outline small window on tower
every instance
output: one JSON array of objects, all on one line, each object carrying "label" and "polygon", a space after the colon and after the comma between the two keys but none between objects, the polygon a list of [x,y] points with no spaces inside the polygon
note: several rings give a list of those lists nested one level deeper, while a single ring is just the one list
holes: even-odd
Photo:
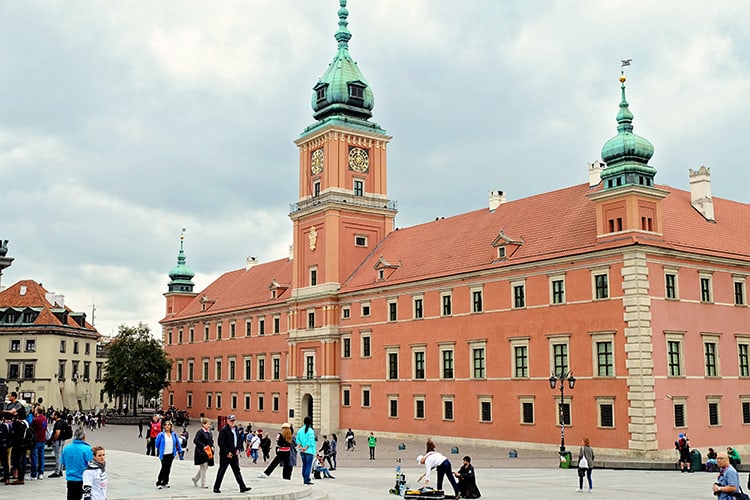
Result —
[{"label": "small window on tower", "polygon": [[365,236],[355,236],[355,246],[360,247],[366,247],[367,245],[367,237]]},{"label": "small window on tower", "polygon": [[326,86],[322,86],[316,89],[316,95],[317,101],[320,101],[325,100],[326,88]]},{"label": "small window on tower", "polygon": [[349,94],[351,98],[360,99],[364,99],[364,87],[360,85],[354,84],[350,84],[349,87]]}]

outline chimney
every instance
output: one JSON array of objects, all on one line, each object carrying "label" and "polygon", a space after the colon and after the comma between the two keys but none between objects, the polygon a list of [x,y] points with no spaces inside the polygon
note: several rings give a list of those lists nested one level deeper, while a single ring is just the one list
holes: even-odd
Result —
[{"label": "chimney", "polygon": [[697,211],[701,213],[706,220],[714,221],[714,211],[711,192],[710,169],[702,166],[696,171],[689,169],[689,180],[691,192],[691,204]]},{"label": "chimney", "polygon": [[599,160],[596,160],[588,165],[589,181],[589,187],[593,187],[598,186],[601,181],[601,171],[606,167],[605,163]]},{"label": "chimney", "polygon": [[491,191],[489,197],[489,210],[492,211],[496,210],[502,204],[506,203],[506,197],[503,191]]},{"label": "chimney", "polygon": [[253,256],[248,256],[246,259],[246,263],[245,270],[248,271],[257,264],[257,258]]}]

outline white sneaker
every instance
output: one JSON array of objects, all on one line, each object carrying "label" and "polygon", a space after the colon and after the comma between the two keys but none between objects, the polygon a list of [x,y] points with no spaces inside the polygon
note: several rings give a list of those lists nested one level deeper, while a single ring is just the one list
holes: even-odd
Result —
[{"label": "white sneaker", "polygon": [[257,476],[257,477],[261,479],[267,479],[270,477],[265,474],[266,473],[262,473]]},{"label": "white sneaker", "polygon": [[37,477],[38,480],[42,480],[44,479],[44,475],[43,474],[39,474]]},{"label": "white sneaker", "polygon": [[579,493],[582,493],[583,491],[583,489],[582,488],[578,488],[576,491]]}]

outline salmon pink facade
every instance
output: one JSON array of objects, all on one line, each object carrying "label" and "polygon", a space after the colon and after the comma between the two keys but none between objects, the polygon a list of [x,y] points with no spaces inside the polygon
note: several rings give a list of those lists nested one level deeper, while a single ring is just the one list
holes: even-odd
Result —
[{"label": "salmon pink facade", "polygon": [[[746,284],[750,269],[750,205],[711,197],[709,169],[690,170],[690,191],[654,184],[656,170],[648,164],[654,146],[634,133],[622,75],[617,134],[603,145],[602,161],[589,165],[590,182],[509,202],[502,192],[491,192],[489,207],[411,227],[394,229],[396,204],[387,193],[387,147],[390,137],[372,120],[373,93],[348,51],[347,9],[340,9],[337,55],[313,91],[314,122],[299,137],[299,199],[290,207],[294,248],[288,257],[227,272],[202,291],[195,293],[182,247],[168,288],[166,315],[162,322],[165,347],[174,364],[166,402],[213,418],[230,413],[263,427],[288,421],[298,426],[308,414],[322,434],[353,429],[359,434],[439,436],[447,442],[497,442],[517,446],[557,448],[563,423],[567,440],[576,443],[584,436],[611,452],[641,456],[671,455],[677,432],[688,432],[697,447],[750,444],[750,321]],[[563,394],[550,386],[550,377],[573,373],[578,382]]]}]

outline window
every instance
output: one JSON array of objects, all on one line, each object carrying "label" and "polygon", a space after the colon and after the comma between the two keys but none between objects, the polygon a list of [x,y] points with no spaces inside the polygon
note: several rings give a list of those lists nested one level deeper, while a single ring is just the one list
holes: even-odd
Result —
[{"label": "window", "polygon": [[413,352],[414,365],[413,370],[413,379],[425,379],[425,354],[424,350],[418,350]]},{"label": "window", "polygon": [[360,247],[367,247],[367,241],[368,241],[366,236],[359,235],[355,235],[355,246]]},{"label": "window", "polygon": [[251,336],[252,326],[252,321],[251,319],[247,319],[245,323],[245,335],[246,337],[250,337]]},{"label": "window", "polygon": [[280,356],[276,355],[272,357],[272,376],[273,380],[280,380]]},{"label": "window", "polygon": [[342,357],[345,358],[350,358],[351,356],[351,338],[349,337],[343,337],[342,340]]},{"label": "window", "polygon": [[364,99],[364,87],[354,84],[349,84],[348,88],[349,90],[349,96],[352,98],[361,100]]},{"label": "window", "polygon": [[370,408],[370,390],[369,386],[367,387],[363,387],[362,390],[362,407]]},{"label": "window", "polygon": [[511,343],[513,378],[529,378],[529,366],[528,339],[513,339]]},{"label": "window", "polygon": [[261,380],[259,381],[265,380],[265,357],[261,356],[259,358],[258,356],[258,361],[257,380]]},{"label": "window", "polygon": [[259,318],[258,321],[258,335],[261,336],[265,335],[265,319],[263,318]]},{"label": "window", "polygon": [[551,291],[551,304],[563,304],[565,301],[565,283],[564,279],[559,278],[555,278],[550,281]]},{"label": "window", "polygon": [[525,308],[525,284],[521,283],[512,285],[513,295],[513,308]]},{"label": "window", "polygon": [[309,310],[311,311],[307,311],[307,320],[308,318],[307,325],[308,329],[314,329],[315,327],[315,311],[313,310]]},{"label": "window", "polygon": [[34,363],[24,363],[23,368],[24,366],[24,379],[27,380],[34,379],[35,377],[35,367]]},{"label": "window", "polygon": [[750,377],[750,347],[748,343],[738,343],[739,371],[739,377]]},{"label": "window", "polygon": [[593,334],[593,340],[595,352],[595,374],[599,377],[614,377],[614,334]]},{"label": "window", "polygon": [[279,394],[274,393],[272,396],[272,411],[275,412],[279,412],[280,408],[280,399]]},{"label": "window", "polygon": [[79,354],[79,343],[78,341],[74,341],[73,348],[73,354]]},{"label": "window", "polygon": [[[96,381],[102,381],[103,377],[103,362],[97,362],[96,365]],[[192,381],[192,361],[190,361],[189,367],[189,371],[190,379],[188,379]]]},{"label": "window", "polygon": [[209,377],[209,360],[205,359],[207,360],[203,360],[203,366],[202,381],[208,381]]},{"label": "window", "polygon": [[398,418],[398,397],[396,396],[389,396],[389,418]]},{"label": "window", "polygon": [[230,323],[230,338],[235,338],[236,336],[236,327],[235,323]]},{"label": "window", "polygon": [[211,408],[212,406],[212,393],[207,393],[206,396],[206,408]]},{"label": "window", "polygon": [[264,394],[259,392],[258,397],[257,410],[260,411],[264,411]]},{"label": "window", "polygon": [[342,308],[342,319],[349,319],[351,315],[351,310],[349,306],[346,306]]},{"label": "window", "polygon": [[424,396],[417,396],[414,401],[415,403],[415,419],[425,419],[425,401]]},{"label": "window", "polygon": [[311,380],[315,378],[315,357],[314,353],[306,353],[305,356],[305,379]]},{"label": "window", "polygon": [[[223,325],[221,323],[217,323],[216,330],[216,336],[217,340],[221,340],[222,338]],[[218,403],[218,398],[217,401]]]},{"label": "window", "polygon": [[343,388],[342,391],[342,405],[346,407],[349,407],[351,403],[350,398],[350,389],[348,388]]},{"label": "window", "polygon": [[204,341],[208,341],[209,337],[209,326],[210,325],[206,324],[204,326]]},{"label": "window", "polygon": [[60,353],[65,353],[66,351],[66,341],[64,340],[60,340]]},{"label": "window", "polygon": [[309,280],[310,286],[316,286],[317,284],[317,266],[311,266],[309,270]]},{"label": "window", "polygon": [[[28,352],[35,352],[36,350],[36,340],[34,339],[27,339],[25,343],[25,351]],[[85,345],[88,347],[89,343]]]},{"label": "window", "polygon": [[187,408],[192,408],[193,404],[193,396],[192,392],[187,392],[186,397],[187,398],[186,405]]},{"label": "window", "polygon": [[479,402],[480,406],[480,422],[485,422],[487,423],[492,422],[492,400],[488,397],[482,397]]},{"label": "window", "polygon": [[705,376],[708,377],[718,377],[717,358],[717,342],[711,338],[704,337],[704,354]]},{"label": "window", "polygon": [[454,352],[452,348],[441,349],[442,373],[442,378],[446,379],[450,379],[454,378]]},{"label": "window", "polygon": [[251,395],[246,393],[245,395],[244,393],[244,410],[249,411],[251,408]]},{"label": "window", "polygon": [[442,308],[442,316],[450,316],[452,313],[452,295],[449,293],[441,294]]},{"label": "window", "polygon": [[603,397],[597,398],[598,414],[598,426],[601,428],[614,428],[614,398]]},{"label": "window", "polygon": [[747,305],[745,299],[745,282],[744,278],[735,278],[733,283],[734,289],[734,305]]},{"label": "window", "polygon": [[222,394],[220,393],[216,393],[215,398],[216,404],[216,408],[219,409],[222,407]]},{"label": "window", "polygon": [[363,180],[355,179],[354,182],[354,196],[363,196],[364,194],[364,182]]},{"label": "window", "polygon": [[421,319],[424,317],[423,312],[423,296],[413,298],[413,315],[414,319]]},{"label": "window", "polygon": [[321,184],[320,180],[315,180],[313,184],[313,197],[319,197],[320,195],[321,188]]},{"label": "window", "polygon": [[716,396],[707,396],[707,402],[708,416],[709,426],[717,426],[721,425],[720,416],[720,398]]},{"label": "window", "polygon": [[450,421],[454,420],[454,401],[453,396],[443,396],[443,420],[447,420]]},{"label": "window", "polygon": [[[194,361],[192,360],[188,360],[187,371],[187,381],[192,382],[194,379]],[[100,369],[99,364],[101,363],[97,363],[97,380],[101,380],[101,376],[99,371]]]},{"label": "window", "polygon": [[667,334],[667,352],[668,376],[675,377],[683,376],[682,365],[682,334]]},{"label": "window", "polygon": [[173,342],[173,332],[170,328],[167,333],[167,345],[171,345]]},{"label": "window", "polygon": [[219,358],[215,360],[215,380],[218,381],[222,380],[222,360]]},{"label": "window", "polygon": [[182,361],[178,361],[176,365],[176,370],[175,381],[182,381],[183,365]]},{"label": "window", "polygon": [[472,313],[479,313],[483,311],[483,299],[482,290],[472,290]]},{"label": "window", "polygon": [[677,299],[677,275],[673,273],[665,273],[665,297],[668,299]]},{"label": "window", "polygon": [[674,427],[679,428],[687,427],[686,402],[686,398],[677,398],[673,397],[673,405],[674,423]]},{"label": "window", "polygon": [[521,424],[529,425],[533,425],[535,423],[534,408],[534,396],[523,396],[519,398],[520,404],[520,408],[521,418],[520,420]]},{"label": "window", "polygon": [[229,367],[228,380],[231,381],[235,381],[236,379],[236,363],[235,359],[230,359],[229,362]]},{"label": "window", "polygon": [[18,363],[9,363],[8,366],[8,379],[11,380],[15,380],[20,378],[20,364]]},{"label": "window", "polygon": [[700,275],[700,284],[701,302],[712,302],[712,296],[711,277],[708,275]]},{"label": "window", "polygon": [[361,356],[367,358],[371,357],[371,339],[369,335],[362,335],[361,352]]},{"label": "window", "polygon": [[605,299],[609,297],[608,274],[595,274],[594,277],[595,299]]},{"label": "window", "polygon": [[399,378],[398,361],[398,352],[388,352],[388,380],[396,380]]},{"label": "window", "polygon": [[66,360],[59,360],[58,365],[58,380],[64,380],[65,376]]},{"label": "window", "polygon": [[570,401],[560,402],[559,398],[555,398],[558,400],[558,404],[557,425],[571,426],[571,412]]},{"label": "window", "polygon": [[244,360],[244,379],[247,380],[251,380],[252,366],[252,358],[247,356]]},{"label": "window", "polygon": [[397,302],[394,300],[388,302],[388,315],[389,321],[393,322],[397,321]]},{"label": "window", "polygon": [[[85,343],[85,355],[90,355],[90,343]],[[182,341],[180,337],[180,339],[180,344]],[[181,334],[181,331],[180,332]]]},{"label": "window", "polygon": [[194,328],[191,327],[189,330],[189,343],[193,343],[194,341]]},{"label": "window", "polygon": [[361,306],[361,315],[362,317],[366,317],[370,316],[370,304],[368,301],[367,303],[363,303]]},{"label": "window", "polygon": [[750,397],[744,395],[741,402],[742,412],[742,423],[746,425],[750,424]]},{"label": "window", "polygon": [[472,378],[478,379],[481,378],[485,378],[485,347],[474,347],[471,349],[472,357]]},{"label": "window", "polygon": [[236,393],[232,393],[230,396],[230,409],[235,410],[237,409],[237,395]]},{"label": "window", "polygon": [[559,375],[564,374],[568,371],[568,346],[567,342],[554,342],[552,345],[552,372]]}]

